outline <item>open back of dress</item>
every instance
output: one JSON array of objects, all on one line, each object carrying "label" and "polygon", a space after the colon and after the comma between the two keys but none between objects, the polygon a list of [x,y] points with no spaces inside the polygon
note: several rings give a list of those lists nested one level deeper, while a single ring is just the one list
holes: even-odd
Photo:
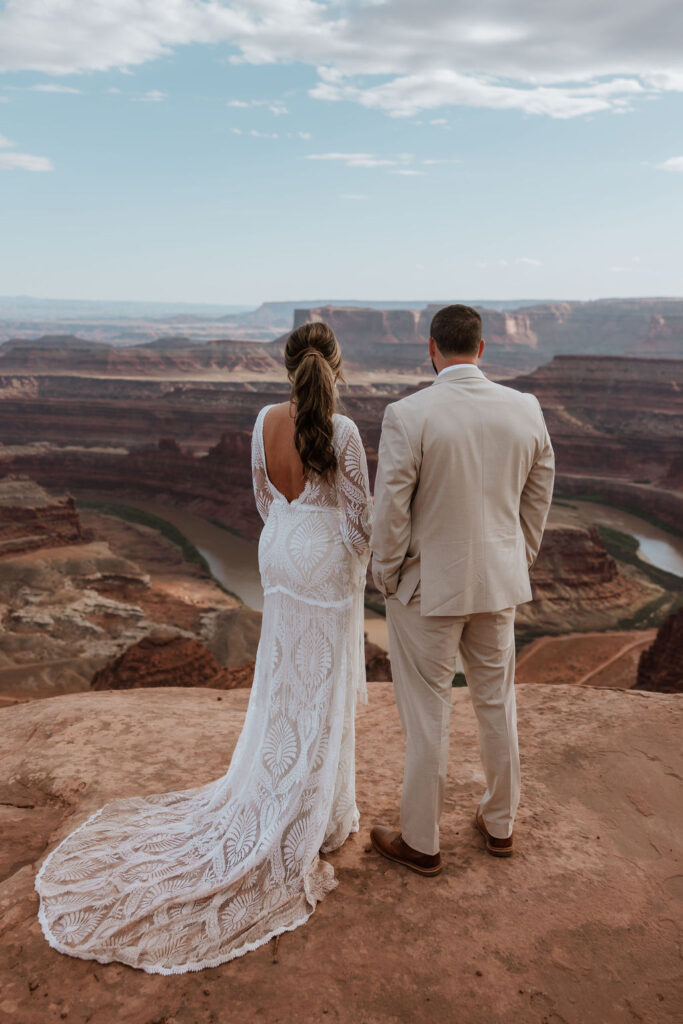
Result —
[{"label": "open back of dress", "polygon": [[354,711],[357,691],[366,700],[363,646],[363,591],[369,554],[370,504],[366,459],[357,429],[347,417],[335,415],[334,444],[339,466],[333,482],[310,479],[300,497],[290,503],[274,488],[267,476],[262,431],[267,406],[256,419],[252,442],[252,465],[256,502],[264,524],[259,543],[259,562],[264,592],[264,611],[253,685],[244,725],[225,776],[202,786],[169,793],[127,797],[106,804],[66,838],[45,859],[34,884],[40,896],[39,918],[46,938],[60,952],[101,962],[119,961],[152,973],[172,974],[214,966],[245,953],[308,919],[318,901],[337,884],[332,867],[318,853],[337,848],[358,825],[354,769]]}]

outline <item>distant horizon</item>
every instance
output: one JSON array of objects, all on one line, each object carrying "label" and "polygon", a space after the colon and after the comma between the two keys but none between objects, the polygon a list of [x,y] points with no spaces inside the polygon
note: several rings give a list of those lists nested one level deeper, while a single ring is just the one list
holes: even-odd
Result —
[{"label": "distant horizon", "polygon": [[[623,295],[601,295],[588,298],[555,295],[551,297],[535,296],[456,297],[447,298],[439,297],[406,299],[361,297],[298,299],[285,298],[265,299],[254,302],[221,302],[182,300],[107,298],[80,298],[19,294],[15,295],[0,295],[0,319],[12,319],[10,312],[2,308],[6,303],[84,307],[146,307],[152,310],[156,306],[160,315],[163,310],[174,310],[179,314],[193,310],[212,310],[223,315],[238,315],[255,311],[263,307],[283,305],[301,308],[315,308],[325,305],[337,307],[362,307],[366,302],[369,308],[380,309],[391,306],[407,309],[419,309],[430,305],[460,302],[475,306],[482,305],[495,308],[496,304],[507,305],[534,305],[562,303],[657,301],[668,302],[683,301],[683,295],[645,295],[641,294]],[[23,317],[38,315],[38,311],[31,313],[16,311]]]}]

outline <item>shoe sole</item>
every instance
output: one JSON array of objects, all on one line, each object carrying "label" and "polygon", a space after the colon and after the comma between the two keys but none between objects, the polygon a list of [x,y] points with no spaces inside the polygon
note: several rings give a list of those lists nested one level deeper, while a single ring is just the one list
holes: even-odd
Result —
[{"label": "shoe sole", "polygon": [[422,868],[408,861],[389,854],[377,844],[373,836],[370,836],[372,845],[377,852],[388,860],[406,867],[423,876],[436,876],[441,872],[443,868],[441,864],[434,868]]},{"label": "shoe sole", "polygon": [[490,845],[487,832],[481,826],[477,815],[475,813],[474,824],[476,829],[484,839],[487,852],[493,856],[504,858],[512,856],[514,851],[513,847],[506,849],[497,848]]}]

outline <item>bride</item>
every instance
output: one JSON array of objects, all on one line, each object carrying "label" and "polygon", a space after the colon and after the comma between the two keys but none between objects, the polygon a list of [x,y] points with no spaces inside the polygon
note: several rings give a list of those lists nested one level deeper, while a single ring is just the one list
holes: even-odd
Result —
[{"label": "bride", "polygon": [[259,543],[259,563],[264,592],[264,610],[253,685],[244,725],[225,776],[210,783],[183,791],[123,798],[106,804],[60,843],[46,858],[34,883],[40,898],[39,918],[46,940],[60,952],[105,963],[116,960],[151,973],[174,974],[216,966],[306,922],[319,900],[337,885],[332,866],[318,855],[338,848],[359,826],[354,773],[354,719],[356,696],[366,702],[363,642],[363,594],[369,549],[371,503],[365,453],[354,422],[334,412],[336,382],[341,376],[342,354],[332,330],[323,323],[305,324],[288,337],[284,359],[291,386],[291,401],[260,410],[251,439],[255,499],[264,524]]}]

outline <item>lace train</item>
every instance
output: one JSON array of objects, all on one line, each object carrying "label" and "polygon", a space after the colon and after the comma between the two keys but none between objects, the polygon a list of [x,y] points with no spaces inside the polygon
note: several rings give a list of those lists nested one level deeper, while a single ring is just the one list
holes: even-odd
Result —
[{"label": "lace train", "polygon": [[359,827],[354,770],[354,719],[357,694],[364,700],[363,590],[368,554],[370,505],[365,458],[355,426],[344,417],[335,417],[335,438],[340,466],[334,486],[310,483],[302,499],[289,503],[268,482],[262,443],[263,409],[255,425],[252,456],[256,499],[264,524],[259,544],[259,561],[265,594],[262,630],[247,714],[227,772],[219,779],[191,789],[111,801],[92,815],[46,856],[34,883],[40,897],[39,920],[46,939],[59,952],[104,963],[118,961],[151,973],[176,974],[216,966],[305,923],[319,901],[337,885],[332,866],[319,856],[337,848]]}]

